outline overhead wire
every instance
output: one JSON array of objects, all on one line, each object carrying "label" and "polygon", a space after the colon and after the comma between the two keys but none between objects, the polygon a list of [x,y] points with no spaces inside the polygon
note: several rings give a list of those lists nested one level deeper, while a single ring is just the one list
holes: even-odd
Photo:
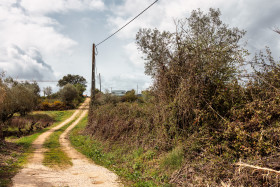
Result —
[{"label": "overhead wire", "polygon": [[[132,19],[119,29],[115,32],[103,40],[97,44],[95,46],[95,55],[98,55],[98,51],[97,46],[98,46],[110,39],[112,37],[123,29],[127,26],[132,22],[135,20],[141,15],[154,5],[154,4],[158,2],[160,0],[157,0],[155,1],[142,11]],[[96,74],[97,72],[97,67],[96,68]],[[95,66],[97,66],[97,65],[96,63]]]},{"label": "overhead wire", "polygon": [[135,20],[146,11],[150,8],[156,3],[160,0],[157,0],[155,1],[146,8],[136,16],[132,19],[119,29],[115,32],[100,42],[96,45],[96,47],[100,45],[112,37],[119,32],[128,25]]}]

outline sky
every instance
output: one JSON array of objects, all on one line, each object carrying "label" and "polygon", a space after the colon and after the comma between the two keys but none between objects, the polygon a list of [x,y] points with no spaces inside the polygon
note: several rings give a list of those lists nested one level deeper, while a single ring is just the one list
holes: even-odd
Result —
[{"label": "sky", "polygon": [[[19,80],[57,81],[67,74],[81,75],[87,79],[88,85],[86,93],[89,94],[91,77],[92,44],[100,42],[118,29],[151,4],[155,0],[0,0],[0,72],[5,71],[6,75]],[[206,12],[211,8],[220,8],[222,21],[232,27],[236,27],[247,31],[243,41],[247,43],[246,47],[252,55],[268,46],[272,51],[275,58],[279,61],[280,41],[280,35],[272,30],[280,26],[280,0],[274,0],[171,0],[160,0],[136,20],[130,24],[119,33],[97,47],[96,66],[97,74],[101,74],[101,81],[102,91],[109,90],[129,90],[138,88],[138,92],[147,89],[152,83],[151,77],[144,75],[144,67],[145,61],[142,54],[137,48],[135,41],[136,34],[140,28],[156,28],[160,30],[175,31],[174,20],[187,18],[193,10],[200,9]],[[58,90],[55,82],[39,82],[41,88],[51,86],[54,91]],[[99,88],[98,79],[95,86]]]}]

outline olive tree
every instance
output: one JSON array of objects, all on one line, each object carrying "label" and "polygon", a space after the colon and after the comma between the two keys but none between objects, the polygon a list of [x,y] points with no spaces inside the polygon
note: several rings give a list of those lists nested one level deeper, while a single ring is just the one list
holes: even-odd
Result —
[{"label": "olive tree", "polygon": [[75,86],[78,92],[79,97],[82,98],[83,94],[86,89],[87,85],[86,86],[87,82],[86,79],[82,76],[78,75],[74,75],[68,74],[58,81],[58,85],[59,87],[63,87],[68,84],[71,84]]},{"label": "olive tree", "polygon": [[78,92],[79,97],[83,97],[83,94],[86,89],[87,88],[83,85],[79,83],[74,85]]},{"label": "olive tree", "polygon": [[74,75],[68,74],[58,81],[58,86],[61,87],[62,87],[68,84],[73,84],[71,85],[79,84],[84,85],[82,86],[86,87],[86,83],[87,83],[86,79],[82,76],[78,75]]},{"label": "olive tree", "polygon": [[136,37],[138,47],[143,53],[146,61],[145,66],[145,73],[153,78],[154,82],[153,89],[158,100],[163,103],[173,106],[175,116],[172,117],[181,128],[187,124],[191,124],[199,120],[199,116],[204,113],[204,109],[210,107],[215,110],[224,114],[229,110],[232,103],[226,103],[225,99],[223,98],[226,94],[227,85],[235,81],[238,71],[238,67],[243,62],[247,52],[239,43],[245,32],[236,28],[230,28],[220,20],[220,10],[210,9],[208,13],[204,13],[200,10],[196,10],[192,12],[189,18],[175,21],[176,32],[160,31],[157,29],[140,29]]},{"label": "olive tree", "polygon": [[43,88],[44,97],[46,94],[46,96],[50,96],[52,93],[52,89],[50,86]]},{"label": "olive tree", "polygon": [[14,82],[13,84],[10,84],[10,86],[6,84],[1,80],[0,85],[0,92],[3,92],[3,96],[1,93],[0,100],[1,103],[0,108],[0,138],[3,139],[2,129],[6,124],[14,115],[16,113],[18,113],[23,116],[30,112],[36,107],[38,98],[37,92],[37,88],[35,85],[31,84]]},{"label": "olive tree", "polygon": [[4,75],[4,73],[1,73],[0,76],[0,109],[1,111],[2,104],[3,104],[6,93],[5,85],[4,84],[2,79]]},{"label": "olive tree", "polygon": [[74,99],[76,99],[78,96],[78,92],[74,85],[70,84],[68,84],[64,86],[59,92],[60,98],[61,96],[62,101],[68,105],[70,105]]}]

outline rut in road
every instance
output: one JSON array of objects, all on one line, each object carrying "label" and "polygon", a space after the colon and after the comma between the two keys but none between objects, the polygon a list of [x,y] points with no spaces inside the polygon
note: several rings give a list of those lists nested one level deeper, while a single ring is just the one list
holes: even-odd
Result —
[{"label": "rut in road", "polygon": [[[83,155],[77,151],[72,147],[70,142],[67,137],[69,132],[78,124],[81,119],[85,117],[88,111],[89,99],[86,99],[82,106],[77,110],[75,112],[72,116],[62,123],[39,136],[33,143],[32,146],[34,148],[34,152],[33,156],[29,159],[28,163],[13,179],[13,186],[18,187],[29,187],[38,186],[42,187],[55,186],[70,186],[68,187],[93,186],[108,187],[123,186],[119,183],[117,175],[103,167],[95,165],[92,161],[90,161]],[[43,144],[48,137],[55,131],[59,129],[70,122],[77,117],[79,116],[77,120],[68,127],[61,135],[59,139],[62,148],[66,153],[72,160],[73,166],[67,169],[63,170],[52,169],[42,165],[42,162],[44,158],[44,152],[47,151],[43,148]]]}]

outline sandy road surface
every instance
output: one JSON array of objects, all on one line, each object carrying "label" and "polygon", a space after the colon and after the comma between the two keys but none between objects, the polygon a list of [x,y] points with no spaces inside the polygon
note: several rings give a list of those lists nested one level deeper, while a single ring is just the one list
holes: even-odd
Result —
[{"label": "sandy road surface", "polygon": [[[71,129],[73,129],[86,114],[88,110],[89,99],[87,99],[81,107],[68,119],[59,125],[46,132],[41,135],[33,142],[32,146],[35,150],[33,156],[29,160],[27,166],[20,171],[13,179],[13,186],[18,187],[31,187],[38,186],[42,187],[55,186],[85,187],[94,186],[103,186],[109,187],[122,186],[118,181],[118,177],[112,172],[100,166],[95,165],[94,163],[90,161],[83,155],[78,152],[73,148],[71,146],[67,136]],[[62,148],[72,160],[73,166],[65,170],[55,170],[42,165],[45,150],[43,146],[44,141],[49,137],[51,133],[65,125],[73,120],[77,116],[79,116],[77,120],[66,129],[61,135],[59,140]]]}]

